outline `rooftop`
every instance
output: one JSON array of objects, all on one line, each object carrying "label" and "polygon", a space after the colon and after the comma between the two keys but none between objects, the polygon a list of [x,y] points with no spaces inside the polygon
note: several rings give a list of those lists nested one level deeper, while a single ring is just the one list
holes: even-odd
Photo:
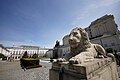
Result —
[{"label": "rooftop", "polygon": [[90,26],[95,25],[95,24],[100,22],[109,18],[113,18],[114,20],[114,16],[112,15],[104,15],[104,16],[99,18],[92,22],[91,22]]}]

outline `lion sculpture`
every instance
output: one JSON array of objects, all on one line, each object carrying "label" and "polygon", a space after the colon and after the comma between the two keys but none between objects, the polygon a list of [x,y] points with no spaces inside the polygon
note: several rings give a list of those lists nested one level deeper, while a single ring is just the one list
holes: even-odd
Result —
[{"label": "lion sculpture", "polygon": [[94,60],[94,58],[100,57],[105,58],[103,57],[107,57],[106,54],[105,50],[104,49],[101,45],[97,44],[92,44],[89,39],[88,34],[84,29],[79,28],[75,28],[70,32],[69,37],[69,42],[71,51],[68,55],[67,53],[63,59],[61,59],[57,60],[62,62],[65,61],[69,61],[69,63],[74,64],[78,64],[93,60]]}]

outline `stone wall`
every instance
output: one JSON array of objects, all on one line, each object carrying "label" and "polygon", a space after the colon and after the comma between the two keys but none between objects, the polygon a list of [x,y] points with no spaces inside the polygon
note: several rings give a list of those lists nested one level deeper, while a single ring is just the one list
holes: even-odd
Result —
[{"label": "stone wall", "polygon": [[119,80],[118,75],[116,62],[113,62],[111,58],[105,58],[103,59],[95,59],[94,61],[88,62],[81,64],[75,64],[71,65],[67,62],[63,62],[59,63],[55,62],[52,64],[52,67],[49,72],[50,76],[49,74],[49,79],[52,80]]}]

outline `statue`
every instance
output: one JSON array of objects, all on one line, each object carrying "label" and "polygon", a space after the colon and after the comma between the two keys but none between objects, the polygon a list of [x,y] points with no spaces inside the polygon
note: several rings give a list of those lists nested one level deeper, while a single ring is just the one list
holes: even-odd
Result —
[{"label": "statue", "polygon": [[[101,45],[97,44],[95,44],[91,43],[88,37],[88,36],[87,32],[83,29],[79,28],[75,28],[70,32],[69,37],[69,42],[71,50],[71,52],[70,53],[65,55],[64,57],[57,60],[57,62],[53,62],[52,65],[52,67],[49,72],[50,72],[50,80],[82,80],[119,80],[117,69],[117,66],[115,61],[114,56],[113,54],[108,54],[106,57],[106,53],[104,49]],[[113,58],[108,58],[111,57]]]},{"label": "statue", "polygon": [[58,49],[60,46],[60,44],[58,40],[57,39],[55,46],[53,50],[53,58],[51,59],[57,59],[58,57]]},{"label": "statue", "polygon": [[95,60],[93,59],[99,57],[103,58],[107,57],[106,54],[105,50],[104,49],[101,45],[97,44],[92,44],[89,39],[87,32],[83,29],[79,28],[75,28],[70,32],[69,37],[69,42],[71,50],[71,52],[69,54],[65,55],[66,56],[62,59],[63,58],[56,60],[59,62],[69,61],[69,63],[74,64],[78,64],[93,60]]},{"label": "statue", "polygon": [[57,39],[55,46],[55,47],[59,47],[60,45],[59,41]]}]

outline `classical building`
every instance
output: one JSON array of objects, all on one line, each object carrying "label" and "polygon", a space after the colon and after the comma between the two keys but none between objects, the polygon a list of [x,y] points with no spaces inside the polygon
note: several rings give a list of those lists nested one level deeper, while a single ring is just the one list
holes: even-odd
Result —
[{"label": "classical building", "polygon": [[[62,57],[66,54],[70,53],[70,48],[68,40],[69,39],[69,35],[65,35],[62,40],[63,44],[58,47],[57,48],[57,54],[58,58]],[[54,56],[54,52],[56,48],[54,47],[53,49],[49,49],[46,53],[46,57],[53,58]],[[55,52],[55,54],[56,54],[56,53]]]},{"label": "classical building", "polygon": [[9,55],[11,55],[9,50],[7,50],[1,43],[0,46],[0,53],[1,53],[7,57],[7,58],[11,56]]},{"label": "classical building", "polygon": [[[114,16],[112,15],[106,15],[104,16],[100,18],[99,18],[96,20],[92,22],[91,23],[89,27],[85,28],[85,29],[87,32],[91,42],[93,43],[102,45],[105,49],[112,48],[114,50],[120,51],[120,30],[119,32],[118,27],[114,20]],[[59,48],[59,52],[58,53],[60,56],[65,54],[70,53],[70,48],[68,40],[69,39],[69,35],[65,35],[63,38],[63,45]]]},{"label": "classical building", "polygon": [[62,40],[63,44],[64,45],[61,45],[58,49],[58,57],[62,57],[66,54],[70,53],[70,46],[68,41],[69,39],[69,35],[65,35]]},{"label": "classical building", "polygon": [[65,35],[62,40],[63,42],[63,44],[61,48],[62,50],[63,55],[66,54],[70,53],[70,48],[68,40],[69,40],[69,35]]},{"label": "classical building", "polygon": [[98,20],[96,20],[92,22],[91,23],[89,27],[85,28],[85,29],[88,33],[88,35],[92,43],[94,43],[101,44],[105,49],[110,48],[114,49],[115,50],[120,51],[120,30],[119,32],[118,27],[116,23],[115,24],[114,16],[112,15],[106,15],[102,17],[97,19]]},{"label": "classical building", "polygon": [[53,58],[53,49],[48,49],[50,50],[46,51],[46,55],[45,53],[44,57]]},{"label": "classical building", "polygon": [[[114,16],[112,15],[106,15],[102,17],[97,19],[98,20],[96,20],[92,22],[91,23],[87,28],[84,29],[87,31],[87,32],[91,42],[93,43],[102,45],[105,49],[112,48],[114,50],[120,51],[120,30],[119,32],[118,27],[116,23],[115,24]],[[61,57],[62,57],[66,54],[70,53],[70,48],[68,40],[69,40],[69,35],[65,35],[62,40],[63,41],[63,45],[60,45],[59,49],[58,47],[58,56]],[[51,50],[46,53],[48,53],[52,54],[53,52],[53,50]]]},{"label": "classical building", "polygon": [[23,45],[21,46],[15,46],[8,48],[7,48],[10,52],[12,56],[13,59],[18,60],[22,57],[25,51],[27,51],[29,57],[33,55],[34,54],[38,54],[38,57],[43,57],[47,50],[48,52],[48,49],[46,48],[41,48],[37,46],[27,46]]}]

